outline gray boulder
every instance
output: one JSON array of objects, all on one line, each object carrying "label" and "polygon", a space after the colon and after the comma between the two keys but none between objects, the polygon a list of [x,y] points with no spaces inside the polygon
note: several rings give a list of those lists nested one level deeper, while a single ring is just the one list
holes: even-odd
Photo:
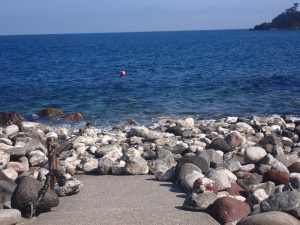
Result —
[{"label": "gray boulder", "polygon": [[204,173],[208,172],[210,165],[210,160],[206,157],[195,155],[188,155],[186,154],[179,160],[176,166],[176,172],[177,176],[180,172],[181,171],[181,167],[186,163],[191,163],[195,165]]},{"label": "gray boulder", "polygon": [[143,175],[148,174],[149,170],[149,168],[146,160],[140,157],[132,157],[131,159],[130,157],[126,163],[125,170],[128,174],[133,175]]},{"label": "gray boulder", "polygon": [[220,138],[215,138],[207,148],[208,149],[220,150],[226,153],[231,151],[231,148],[230,147],[224,139]]},{"label": "gray boulder", "polygon": [[[38,192],[40,191],[43,186],[43,183],[33,178],[29,177],[24,177],[24,178],[20,180],[16,188],[13,193],[11,200],[12,209],[13,208],[20,210],[23,213],[30,213],[30,203],[35,200],[38,196]],[[38,212],[43,212],[48,211],[52,208],[58,206],[59,202],[59,199],[56,193],[50,189],[49,188],[45,195],[39,203],[36,210]]]},{"label": "gray boulder", "polygon": [[261,202],[261,210],[262,212],[275,211],[279,211],[288,212],[291,210],[293,210],[300,207],[300,195],[298,191],[283,191],[285,192],[276,193],[272,195],[268,198],[265,200]]},{"label": "gray boulder", "polygon": [[211,192],[205,192],[207,193],[195,194],[189,195],[185,200],[183,204],[183,208],[188,210],[195,211],[204,211],[212,204],[218,199],[217,195]]},{"label": "gray boulder", "polygon": [[201,173],[202,172],[200,168],[194,164],[190,163],[185,163],[178,172],[176,176],[178,181],[182,181],[185,177],[187,175],[193,172],[194,171]]},{"label": "gray boulder", "polygon": [[98,168],[98,172],[99,170],[100,175],[105,175],[109,174],[114,163],[114,161],[107,157],[104,157],[99,160]]}]

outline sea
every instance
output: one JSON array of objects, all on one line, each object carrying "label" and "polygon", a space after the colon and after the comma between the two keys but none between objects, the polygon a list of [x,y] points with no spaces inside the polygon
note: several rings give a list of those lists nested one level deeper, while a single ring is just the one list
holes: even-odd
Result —
[{"label": "sea", "polygon": [[[97,126],[111,126],[132,119],[142,123],[147,123],[162,117],[193,117],[199,119],[206,119],[230,116],[252,116],[283,115],[300,116],[300,31],[264,31],[232,30],[157,32],[49,35],[0,36],[0,111],[5,112],[15,111],[28,120],[39,121],[37,114],[43,108],[56,107],[62,109],[65,113],[80,112],[84,115],[85,121],[91,121]],[[57,124],[69,123],[60,117],[46,122]],[[126,77],[120,77],[120,70],[126,70]]]}]

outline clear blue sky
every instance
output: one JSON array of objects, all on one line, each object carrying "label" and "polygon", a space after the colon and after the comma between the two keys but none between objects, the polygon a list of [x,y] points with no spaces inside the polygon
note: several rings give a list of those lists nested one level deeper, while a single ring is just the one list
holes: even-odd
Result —
[{"label": "clear blue sky", "polygon": [[37,34],[60,33],[87,33],[110,32],[145,31],[184,30],[221,29],[244,28],[248,28],[252,27],[256,24],[270,20],[284,10],[292,5],[296,0],[0,0],[0,35],[11,34]]}]

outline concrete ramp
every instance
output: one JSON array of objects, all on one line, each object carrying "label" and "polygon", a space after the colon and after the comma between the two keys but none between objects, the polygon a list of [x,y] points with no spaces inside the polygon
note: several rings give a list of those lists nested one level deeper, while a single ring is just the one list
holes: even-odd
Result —
[{"label": "concrete ramp", "polygon": [[148,175],[144,176],[95,176],[79,175],[76,177],[83,182],[84,186],[83,190],[76,195],[62,198],[60,198],[60,205],[52,211],[46,214],[42,214],[30,221],[25,219],[21,224],[40,225],[121,225],[180,225],[184,224],[193,225],[216,225],[218,224],[212,217],[205,213],[184,211],[181,208],[185,198],[185,194],[180,191],[176,186],[168,182],[161,182],[155,181],[153,176]]}]

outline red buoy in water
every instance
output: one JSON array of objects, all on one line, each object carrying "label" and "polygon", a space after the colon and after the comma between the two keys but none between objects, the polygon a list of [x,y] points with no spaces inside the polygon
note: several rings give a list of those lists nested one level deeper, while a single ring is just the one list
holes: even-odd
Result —
[{"label": "red buoy in water", "polygon": [[120,72],[120,76],[123,77],[127,76],[126,75],[126,71],[125,70],[121,70]]}]

